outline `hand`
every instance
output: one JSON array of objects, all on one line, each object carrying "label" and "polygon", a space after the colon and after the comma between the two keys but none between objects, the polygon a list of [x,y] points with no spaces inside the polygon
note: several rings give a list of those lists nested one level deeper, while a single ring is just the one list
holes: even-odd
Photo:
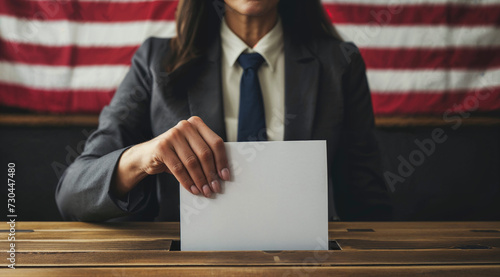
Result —
[{"label": "hand", "polygon": [[136,184],[146,176],[166,172],[173,174],[183,187],[195,195],[202,193],[206,197],[210,197],[213,192],[218,193],[222,191],[219,179],[230,180],[230,173],[223,140],[216,134],[198,117],[194,116],[186,120],[182,120],[174,127],[153,139],[130,148],[124,152],[119,162],[113,187],[116,194],[122,196],[132,189]]}]

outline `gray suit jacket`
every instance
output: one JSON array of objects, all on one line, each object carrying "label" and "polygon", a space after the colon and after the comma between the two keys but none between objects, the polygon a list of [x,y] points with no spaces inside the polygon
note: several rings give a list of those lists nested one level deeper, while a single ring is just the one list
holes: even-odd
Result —
[{"label": "gray suit jacket", "polygon": [[[169,48],[169,39],[151,38],[144,42],[132,59],[132,66],[110,103],[100,114],[98,129],[88,139],[84,151],[65,172],[59,182],[56,193],[56,200],[62,216],[67,220],[100,221],[125,216],[130,220],[179,220],[179,186],[174,177],[166,173],[147,177],[123,199],[118,199],[110,194],[110,183],[119,158],[125,149],[159,135],[176,125],[179,121],[196,115],[202,118],[208,126],[225,140],[225,128],[221,84],[221,53],[220,38],[215,38],[204,56],[198,58],[170,73],[165,72],[164,60]],[[391,204],[381,173],[379,151],[373,132],[374,120],[369,89],[366,78],[364,61],[354,45],[333,39],[322,39],[308,45],[294,44],[285,34],[285,140],[327,140],[329,175],[330,220],[336,219],[338,214],[341,220],[388,220],[391,216]]]}]

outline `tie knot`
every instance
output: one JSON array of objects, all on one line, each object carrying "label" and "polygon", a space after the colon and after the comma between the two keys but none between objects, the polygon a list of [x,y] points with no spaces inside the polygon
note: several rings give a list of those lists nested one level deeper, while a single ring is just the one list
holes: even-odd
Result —
[{"label": "tie knot", "polygon": [[258,53],[249,53],[247,54],[243,53],[238,57],[238,62],[244,70],[251,68],[255,70],[257,70],[264,61],[264,58]]}]

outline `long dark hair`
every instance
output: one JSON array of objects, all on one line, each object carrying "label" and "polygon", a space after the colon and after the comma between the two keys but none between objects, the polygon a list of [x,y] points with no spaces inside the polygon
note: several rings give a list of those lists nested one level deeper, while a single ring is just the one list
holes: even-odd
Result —
[{"label": "long dark hair", "polygon": [[[176,20],[177,36],[172,39],[170,43],[170,50],[168,54],[166,62],[167,72],[171,72],[191,60],[204,54],[203,52],[206,47],[215,37],[219,35],[220,22],[223,17],[225,4],[223,0],[184,0],[179,2],[176,15]],[[320,0],[280,0],[278,7],[278,12],[282,21],[284,32],[291,37],[294,43],[307,43],[315,39],[325,37],[333,37],[340,40],[340,37],[333,27],[323,8]]]}]

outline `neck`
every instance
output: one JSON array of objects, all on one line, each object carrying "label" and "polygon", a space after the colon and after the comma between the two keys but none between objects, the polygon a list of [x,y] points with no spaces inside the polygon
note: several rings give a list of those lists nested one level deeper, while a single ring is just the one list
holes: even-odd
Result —
[{"label": "neck", "polygon": [[278,18],[278,14],[277,9],[271,11],[267,14],[258,16],[249,16],[240,14],[230,8],[226,5],[225,19],[228,26],[232,31],[250,47],[253,48],[257,44],[259,40],[263,37],[274,27],[276,23]]}]

